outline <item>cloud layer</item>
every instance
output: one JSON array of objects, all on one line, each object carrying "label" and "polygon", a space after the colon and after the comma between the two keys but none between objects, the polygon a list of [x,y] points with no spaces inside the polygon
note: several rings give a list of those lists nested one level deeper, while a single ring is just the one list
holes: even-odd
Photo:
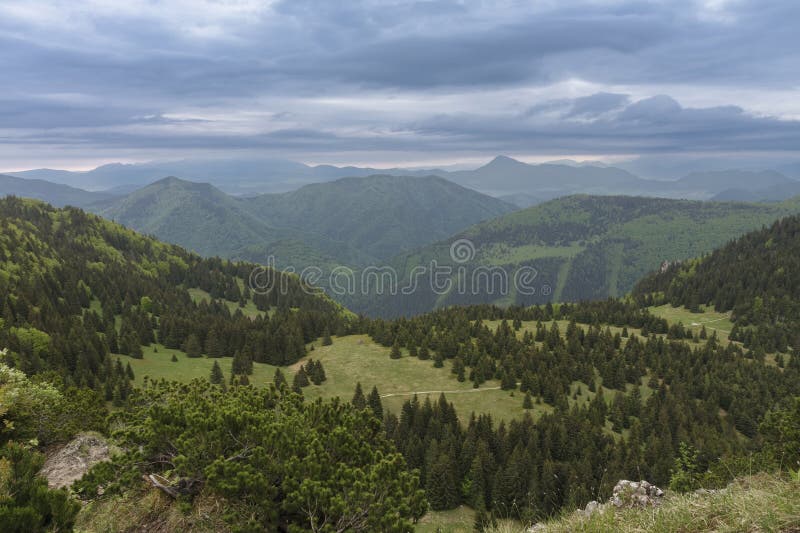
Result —
[{"label": "cloud layer", "polygon": [[0,4],[0,169],[235,152],[256,152],[308,161],[392,163],[459,160],[503,153],[537,156],[580,154],[603,156],[683,153],[792,154],[800,145],[799,50],[795,43],[800,4],[792,0],[678,0],[647,2],[615,0],[540,1],[443,1],[211,0],[131,1],[7,0]]}]

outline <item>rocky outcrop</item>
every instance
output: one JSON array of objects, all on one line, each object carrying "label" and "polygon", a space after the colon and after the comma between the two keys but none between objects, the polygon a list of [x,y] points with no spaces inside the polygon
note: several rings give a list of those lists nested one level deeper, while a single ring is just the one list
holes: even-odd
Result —
[{"label": "rocky outcrop", "polygon": [[[626,480],[620,480],[615,486],[607,503],[600,503],[596,501],[590,501],[583,510],[579,509],[575,512],[587,518],[596,513],[604,513],[608,505],[618,508],[633,508],[656,507],[661,504],[665,492],[658,487],[644,480],[638,482]],[[548,531],[546,523],[538,523],[527,529],[528,533],[536,533]]]},{"label": "rocky outcrop", "polygon": [[52,488],[68,487],[81,478],[91,467],[100,462],[110,460],[110,451],[108,442],[101,436],[94,434],[83,434],[76,437],[64,446],[49,454],[40,473],[48,480],[48,485]]},{"label": "rocky outcrop", "polygon": [[659,505],[664,495],[664,491],[644,480],[638,482],[626,480],[620,480],[614,487],[609,503],[619,508],[648,507],[653,507]]}]

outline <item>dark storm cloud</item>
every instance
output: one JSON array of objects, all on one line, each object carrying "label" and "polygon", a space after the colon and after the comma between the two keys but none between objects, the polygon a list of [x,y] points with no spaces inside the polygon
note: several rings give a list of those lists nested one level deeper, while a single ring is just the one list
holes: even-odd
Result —
[{"label": "dark storm cloud", "polygon": [[[365,150],[370,148],[429,151],[540,151],[608,153],[711,149],[726,146],[739,150],[792,150],[797,146],[796,107],[785,117],[758,116],[747,108],[759,92],[790,91],[797,87],[800,58],[795,36],[800,4],[792,0],[679,0],[667,2],[603,2],[433,1],[427,2],[287,0],[271,4],[254,0],[232,2],[173,0],[166,2],[88,0],[86,5],[60,0],[9,0],[0,4],[0,145],[84,146],[87,153],[119,149],[276,148],[300,159],[307,152]],[[498,92],[553,87],[567,80],[580,80],[594,90],[560,95],[545,90],[538,99],[500,109]],[[699,95],[709,87],[747,92],[749,101],[705,99],[713,103],[690,107],[670,90]],[[447,96],[442,108],[425,111],[425,99]],[[774,101],[778,110],[791,106]],[[639,86],[636,98],[627,94]]]}]

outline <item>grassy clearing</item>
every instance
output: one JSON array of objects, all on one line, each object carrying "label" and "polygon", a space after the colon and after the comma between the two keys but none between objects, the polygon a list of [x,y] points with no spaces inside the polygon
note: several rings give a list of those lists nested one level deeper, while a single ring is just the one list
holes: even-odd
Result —
[{"label": "grassy clearing", "polygon": [[[208,379],[214,362],[218,360],[226,380],[230,379],[230,373],[232,358],[211,359],[206,357],[196,358],[188,358],[183,351],[167,348],[159,344],[154,344],[142,347],[143,359],[135,359],[124,355],[116,356],[124,363],[130,363],[135,375],[135,382],[137,386],[141,386],[146,375],[153,380],[165,379],[171,381],[188,382],[196,378]],[[272,381],[276,367],[255,362],[253,375],[249,377],[251,383],[259,386]],[[177,357],[177,363],[171,360],[173,354]]]},{"label": "grassy clearing", "polygon": [[[476,391],[470,382],[459,382],[451,371],[451,363],[446,360],[444,368],[435,368],[432,361],[422,361],[405,353],[401,359],[393,360],[389,358],[389,349],[374,343],[367,335],[355,335],[334,339],[332,346],[317,346],[310,356],[323,362],[328,380],[319,387],[312,386],[303,390],[307,398],[340,396],[348,400],[352,397],[356,384],[360,382],[366,394],[375,385],[383,397],[384,407],[394,412],[398,412],[403,403],[416,393],[422,402],[427,396],[433,401],[437,400],[441,391],[445,391],[447,399],[454,404],[460,416],[465,419],[473,412],[490,414],[496,419],[508,420],[522,416],[525,411],[522,407],[523,396],[518,392],[499,390],[500,383],[496,380],[487,381]],[[530,412],[535,416],[551,408],[548,406],[538,405]]]},{"label": "grassy clearing", "polygon": [[550,533],[571,532],[604,533],[609,531],[624,532],[723,532],[800,531],[800,481],[781,478],[768,474],[760,474],[738,480],[726,490],[718,493],[698,495],[677,495],[669,494],[662,505],[655,509],[638,509],[618,510],[611,508],[602,513],[596,513],[587,519],[580,513],[574,512],[559,519],[546,523],[541,531]]},{"label": "grassy clearing", "polygon": [[[229,309],[232,314],[239,310],[247,317],[251,318],[255,318],[259,316],[263,316],[266,312],[258,310],[252,300],[248,300],[244,307],[240,307],[238,302],[235,302],[227,300],[222,300]],[[198,302],[202,301],[211,302],[212,298],[208,292],[197,288],[190,288],[188,291],[193,301]]]},{"label": "grassy clearing", "polygon": [[516,264],[525,261],[544,258],[554,257],[573,258],[585,249],[585,245],[573,243],[563,246],[539,246],[535,245],[511,246],[504,244],[496,244],[481,250],[481,258],[483,263],[491,265],[499,265]]},{"label": "grassy clearing", "polygon": [[682,323],[685,328],[689,328],[694,333],[699,333],[704,325],[709,335],[715,331],[720,341],[729,342],[729,334],[733,327],[730,314],[729,312],[725,313],[716,312],[713,308],[706,306],[701,306],[701,313],[694,313],[683,307],[674,307],[669,304],[659,306],[651,307],[647,309],[654,315],[665,319],[671,323]]},{"label": "grassy clearing", "polygon": [[[415,528],[415,533],[472,533],[474,529],[475,512],[470,508],[465,506],[461,506],[455,509],[446,511],[429,511],[420,521]],[[510,520],[498,520],[498,525],[495,533],[516,532],[520,532],[525,530],[520,523]]]}]

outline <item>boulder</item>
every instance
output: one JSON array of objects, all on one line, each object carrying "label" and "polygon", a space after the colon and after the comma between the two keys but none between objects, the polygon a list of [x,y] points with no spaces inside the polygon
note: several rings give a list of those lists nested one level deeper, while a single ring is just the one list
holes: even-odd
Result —
[{"label": "boulder", "polygon": [[638,482],[626,480],[620,480],[614,487],[609,503],[619,508],[648,507],[653,507],[659,505],[664,495],[664,491],[652,484],[643,480]]},{"label": "boulder", "polygon": [[52,488],[68,487],[81,478],[91,467],[100,462],[110,459],[109,443],[103,437],[95,434],[84,434],[76,436],[72,441],[48,454],[40,474],[48,480],[48,485]]}]

